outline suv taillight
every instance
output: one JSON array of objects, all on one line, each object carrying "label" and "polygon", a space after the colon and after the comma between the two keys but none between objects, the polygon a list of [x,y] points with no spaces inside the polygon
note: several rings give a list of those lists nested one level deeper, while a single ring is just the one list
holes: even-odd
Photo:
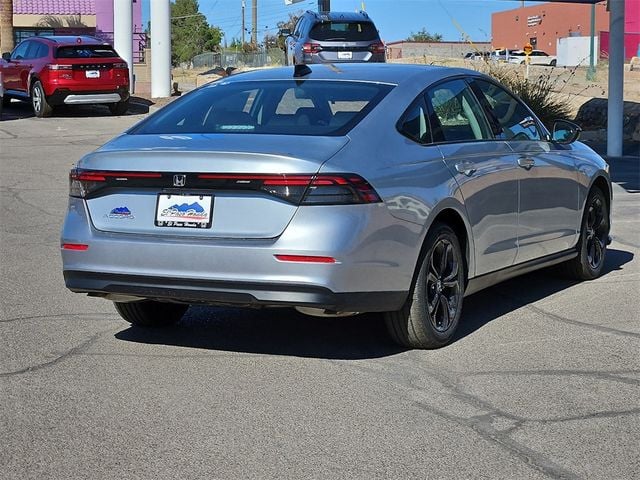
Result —
[{"label": "suv taillight", "polygon": [[49,64],[48,67],[48,69],[56,71],[63,70],[72,70],[72,65],[62,64]]},{"label": "suv taillight", "polygon": [[303,52],[306,54],[312,54],[319,53],[322,49],[321,45],[320,44],[312,43],[307,43],[303,44]]},{"label": "suv taillight", "polygon": [[381,53],[384,54],[386,50],[385,44],[382,42],[378,42],[371,44],[369,48],[370,52],[377,54]]}]

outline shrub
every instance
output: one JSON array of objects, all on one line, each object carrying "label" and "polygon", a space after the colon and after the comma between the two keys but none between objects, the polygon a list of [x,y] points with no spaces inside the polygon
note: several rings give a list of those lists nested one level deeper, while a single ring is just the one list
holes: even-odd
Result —
[{"label": "shrub", "polygon": [[552,78],[551,71],[540,76],[527,79],[523,78],[516,69],[511,69],[509,65],[486,62],[481,69],[486,73],[500,82],[521,98],[534,112],[547,128],[551,131],[554,120],[570,118],[572,111],[568,96],[559,95],[563,86],[558,86],[558,80]]}]

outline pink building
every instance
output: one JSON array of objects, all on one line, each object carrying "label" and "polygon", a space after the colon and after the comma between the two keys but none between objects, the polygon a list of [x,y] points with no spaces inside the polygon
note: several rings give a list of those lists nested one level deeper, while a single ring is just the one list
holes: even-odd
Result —
[{"label": "pink building", "polygon": [[[16,44],[28,37],[36,35],[91,35],[113,43],[113,0],[13,0],[13,21],[14,43]],[[146,45],[146,37],[142,23],[142,0],[132,0],[133,6],[133,46],[134,62],[143,61],[143,50]]]},{"label": "pink building", "polygon": [[[551,54],[556,54],[557,39],[572,36],[586,36],[590,35],[591,5],[587,4],[552,2],[536,2],[526,6],[492,14],[492,31],[493,45],[497,48],[522,49],[525,43],[530,43],[536,48]],[[624,31],[625,59],[638,55],[640,40],[640,0],[626,0],[625,5],[625,27]],[[600,2],[595,5],[596,35],[600,35],[600,56],[608,57],[609,50],[609,15],[606,2]]]}]

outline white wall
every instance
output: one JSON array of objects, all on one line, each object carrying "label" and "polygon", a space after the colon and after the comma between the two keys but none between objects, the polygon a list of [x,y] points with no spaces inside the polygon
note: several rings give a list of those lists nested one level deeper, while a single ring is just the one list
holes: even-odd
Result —
[{"label": "white wall", "polygon": [[[582,36],[578,37],[566,37],[557,39],[557,66],[589,66],[590,62],[590,36]],[[597,65],[598,55],[599,50],[598,45],[599,36],[594,37],[594,65]]]}]

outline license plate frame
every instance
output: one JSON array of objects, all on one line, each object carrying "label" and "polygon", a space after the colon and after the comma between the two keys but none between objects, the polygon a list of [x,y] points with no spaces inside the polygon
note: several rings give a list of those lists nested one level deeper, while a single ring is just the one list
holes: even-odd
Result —
[{"label": "license plate frame", "polygon": [[89,79],[93,79],[100,78],[100,71],[98,70],[86,70],[85,73],[85,77]]},{"label": "license plate frame", "polygon": [[336,53],[339,60],[351,60],[353,57],[353,52],[349,51],[340,51]]},{"label": "license plate frame", "polygon": [[211,228],[213,220],[213,209],[214,199],[213,195],[197,194],[191,194],[159,193],[157,198],[154,222],[156,227],[171,228],[189,228],[204,229]]}]

